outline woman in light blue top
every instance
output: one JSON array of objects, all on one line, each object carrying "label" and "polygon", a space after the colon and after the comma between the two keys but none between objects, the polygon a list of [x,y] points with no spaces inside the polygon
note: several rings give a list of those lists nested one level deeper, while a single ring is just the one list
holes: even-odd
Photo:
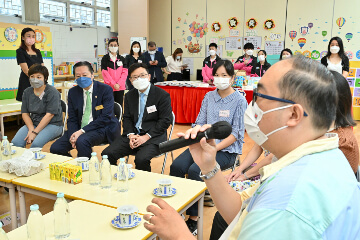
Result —
[{"label": "woman in light blue top", "polygon": [[[231,87],[235,77],[233,64],[228,60],[221,60],[213,68],[214,83],[217,89],[206,94],[196,121],[193,127],[197,125],[213,124],[219,121],[228,121],[232,126],[232,133],[226,138],[222,140],[216,139],[217,147],[217,151],[216,159],[222,170],[232,167],[236,159],[237,155],[242,153],[242,149],[244,134],[244,113],[247,107],[247,103],[245,97],[239,92]],[[189,179],[201,181],[199,176],[200,170],[196,163],[194,163],[193,159],[188,149],[175,159],[170,168],[170,176],[184,177],[187,173]],[[197,231],[196,222],[198,214],[198,205],[194,204],[187,212],[190,216],[187,224],[190,230],[194,235]]]}]

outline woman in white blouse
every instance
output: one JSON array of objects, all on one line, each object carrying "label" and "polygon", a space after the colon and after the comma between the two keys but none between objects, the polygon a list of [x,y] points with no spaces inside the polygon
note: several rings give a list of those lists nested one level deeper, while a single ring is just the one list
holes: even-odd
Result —
[{"label": "woman in white blouse", "polygon": [[348,77],[349,71],[349,60],[344,51],[343,42],[341,38],[339,37],[333,37],[330,41],[328,47],[328,52],[326,56],[325,56],[321,59],[321,63],[327,67],[330,70],[338,72],[344,76],[346,78]]},{"label": "woman in white blouse", "polygon": [[172,80],[182,81],[182,71],[185,67],[183,66],[182,59],[183,50],[181,48],[177,48],[171,56],[169,56],[166,58],[167,66],[164,70],[166,74],[167,73],[168,74],[167,81],[174,81]]}]

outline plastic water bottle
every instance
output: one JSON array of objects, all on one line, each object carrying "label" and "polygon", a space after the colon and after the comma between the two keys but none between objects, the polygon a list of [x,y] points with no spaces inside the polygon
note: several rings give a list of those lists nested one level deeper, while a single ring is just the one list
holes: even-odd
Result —
[{"label": "plastic water bottle", "polygon": [[3,225],[1,221],[0,222],[0,240],[9,240],[5,232],[2,228]]},{"label": "plastic water bottle", "polygon": [[64,197],[64,193],[58,193],[57,195],[57,199],[54,205],[54,230],[55,238],[58,239],[66,238],[70,236],[70,213],[68,204]]},{"label": "plastic water bottle", "polygon": [[28,218],[27,222],[27,226],[28,240],[46,240],[45,229],[43,217],[40,211],[39,210],[39,206],[36,204],[30,206],[31,211]]},{"label": "plastic water bottle", "polygon": [[97,156],[96,152],[92,152],[91,155],[91,157],[89,163],[89,181],[90,185],[99,185],[100,183],[100,171],[99,164],[100,164],[98,159]]},{"label": "plastic water bottle", "polygon": [[128,181],[129,174],[128,173],[128,169],[124,158],[122,158],[121,157],[119,166],[117,168],[117,191],[120,192],[127,192],[129,188]]},{"label": "plastic water bottle", "polygon": [[10,144],[7,138],[7,136],[4,136],[1,144],[2,152],[3,156],[4,154],[3,160],[7,160],[12,158],[11,155],[11,149]]},{"label": "plastic water bottle", "polygon": [[108,162],[108,157],[107,155],[103,155],[102,157],[101,168],[101,188],[107,189],[105,188],[111,188],[112,184],[111,171],[111,166],[109,160]]}]

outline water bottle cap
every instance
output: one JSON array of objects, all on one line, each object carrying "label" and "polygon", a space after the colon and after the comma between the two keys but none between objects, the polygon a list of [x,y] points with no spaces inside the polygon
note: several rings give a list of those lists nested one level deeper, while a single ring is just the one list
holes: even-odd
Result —
[{"label": "water bottle cap", "polygon": [[6,138],[7,140],[7,136],[3,136],[4,141]]},{"label": "water bottle cap", "polygon": [[120,158],[120,162],[125,162],[125,158]]},{"label": "water bottle cap", "polygon": [[30,206],[30,210],[33,211],[39,210],[39,205],[37,204],[32,205]]},{"label": "water bottle cap", "polygon": [[92,152],[91,155],[92,156],[96,156],[98,154],[96,152]]},{"label": "water bottle cap", "polygon": [[58,194],[57,192],[57,197],[59,198],[63,198],[64,197],[64,193],[59,192]]},{"label": "water bottle cap", "polygon": [[103,158],[107,159],[109,157],[107,155],[103,155],[102,158],[105,159]]},{"label": "water bottle cap", "polygon": [[0,222],[0,227],[1,229],[3,225],[1,221]]}]

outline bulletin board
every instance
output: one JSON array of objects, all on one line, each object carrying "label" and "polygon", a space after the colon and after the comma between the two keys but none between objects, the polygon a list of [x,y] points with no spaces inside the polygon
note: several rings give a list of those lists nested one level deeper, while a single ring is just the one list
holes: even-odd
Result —
[{"label": "bulletin board", "polygon": [[353,116],[354,120],[360,120],[360,68],[350,68],[349,75],[347,79],[351,90],[352,96],[352,102]]},{"label": "bulletin board", "polygon": [[15,98],[18,85],[18,82],[21,71],[21,69],[16,60],[16,51],[19,47],[21,43],[21,32],[23,28],[27,27],[34,28],[36,35],[36,41],[35,45],[41,52],[45,66],[49,69],[49,78],[48,82],[53,85],[53,73],[52,35],[49,27],[44,27],[31,25],[27,25],[7,23],[0,23],[0,64],[2,69],[6,69],[6,71],[1,71],[0,86],[0,99]]}]

